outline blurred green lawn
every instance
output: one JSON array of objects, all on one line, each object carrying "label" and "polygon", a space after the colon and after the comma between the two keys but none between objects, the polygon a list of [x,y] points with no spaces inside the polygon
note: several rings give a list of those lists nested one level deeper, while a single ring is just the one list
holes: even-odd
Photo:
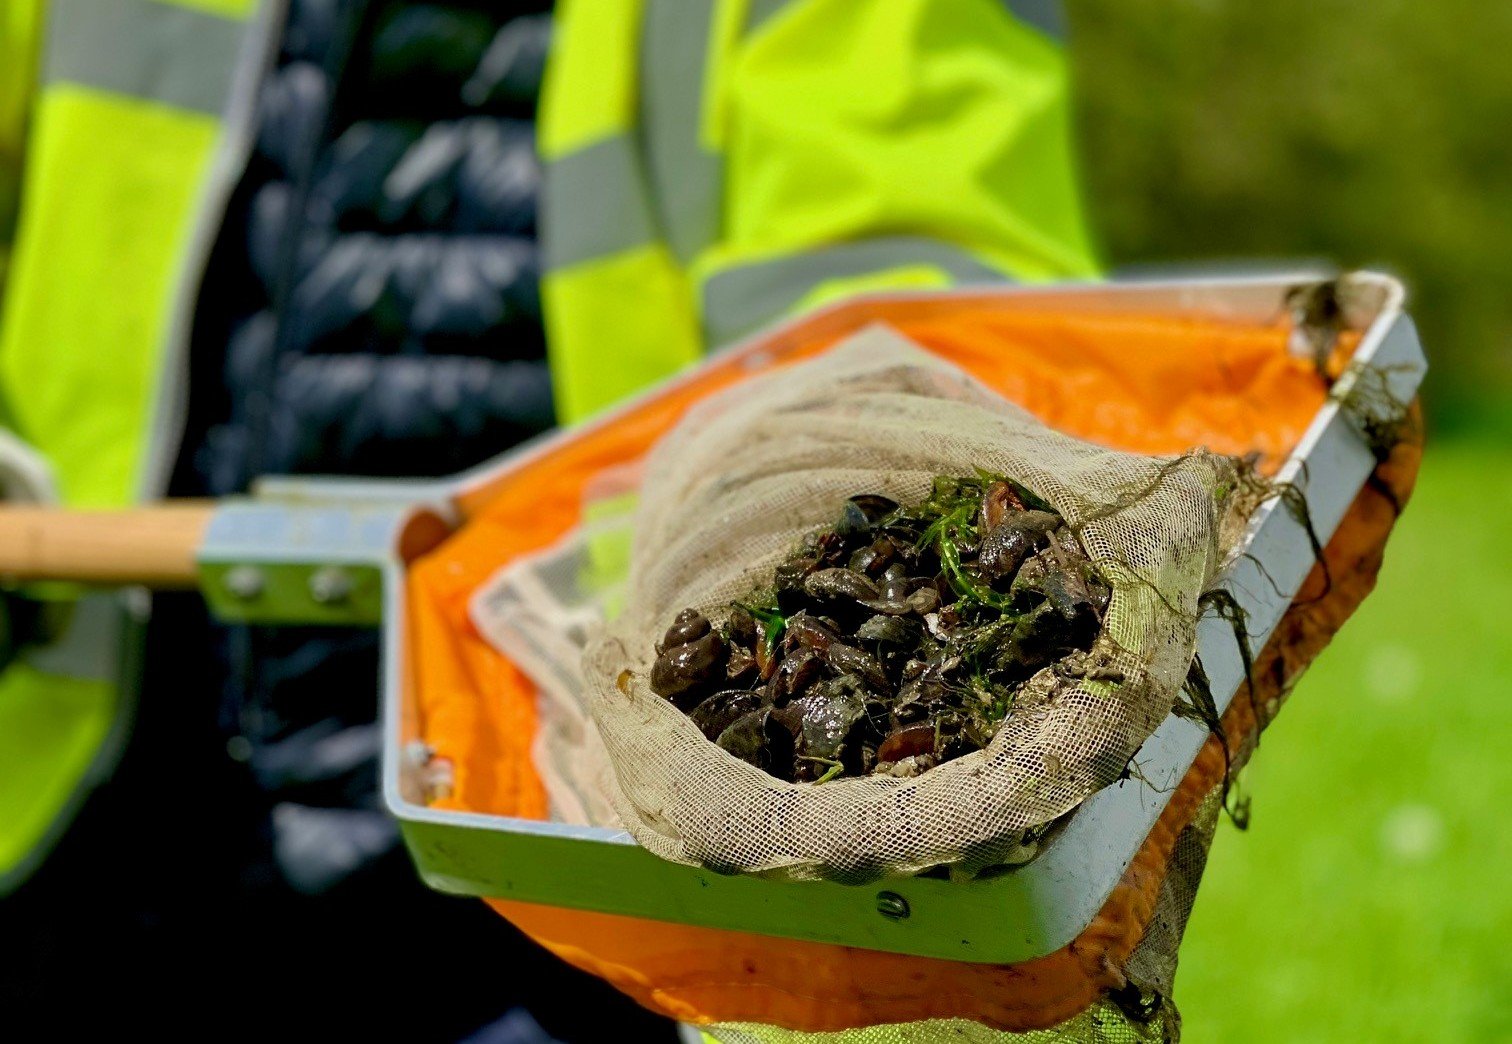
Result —
[{"label": "blurred green lawn", "polygon": [[1176,992],[1191,1041],[1512,1041],[1512,639],[1507,596],[1512,583],[1512,200],[1512,4],[1462,0],[1274,0],[1263,5],[1201,0],[1068,0],[1079,139],[1091,218],[1111,265],[1210,259],[1316,258],[1348,266],[1381,264],[1405,277],[1432,367],[1425,393],[1431,436],[1419,489],[1393,538],[1378,589],[1309,673],[1264,741],[1246,780],[1255,800],[1250,832],[1221,828],[1182,953]]},{"label": "blurred green lawn", "polygon": [[1405,276],[1434,366],[1428,381],[1428,416],[1440,432],[1496,429],[1512,437],[1512,326],[1512,93],[1512,4],[1501,0],[1269,0],[1265,3],[1206,0],[1068,0],[1079,141],[1087,200],[1108,260],[1116,264],[1197,259],[1320,258],[1348,266],[1383,265]]},{"label": "blurred green lawn", "polygon": [[1512,754],[1512,645],[1507,594],[1512,588],[1512,447],[1490,440],[1430,440],[1416,493],[1392,538],[1378,588],[1304,678],[1263,742],[1244,780],[1254,801],[1252,827],[1242,834],[1225,821],[1219,833],[1181,955],[1175,995],[1191,1042],[1512,1041]]}]

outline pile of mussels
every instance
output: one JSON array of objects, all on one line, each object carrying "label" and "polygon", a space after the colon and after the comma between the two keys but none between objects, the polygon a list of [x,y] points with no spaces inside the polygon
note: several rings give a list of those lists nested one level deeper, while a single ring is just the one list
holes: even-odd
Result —
[{"label": "pile of mussels", "polygon": [[660,643],[650,679],[651,689],[689,715],[705,736],[733,755],[789,782],[824,782],[842,775],[888,774],[908,777],[987,745],[1012,708],[1016,692],[1034,673],[1068,659],[1084,661],[1102,626],[1111,591],[1058,513],[1027,489],[998,475],[936,478],[930,498],[909,508],[874,493],[849,498],[836,525],[814,533],[776,569],[772,586],[746,602],[734,603],[719,630],[692,608],[680,612]]}]

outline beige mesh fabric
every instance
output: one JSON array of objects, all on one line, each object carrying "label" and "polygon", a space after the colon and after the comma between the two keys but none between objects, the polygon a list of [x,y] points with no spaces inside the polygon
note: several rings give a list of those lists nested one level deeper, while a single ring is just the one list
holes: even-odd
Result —
[{"label": "beige mesh fabric", "polygon": [[576,825],[611,826],[618,824],[608,795],[612,789],[608,760],[585,703],[582,659],[588,633],[610,615],[609,609],[623,597],[623,583],[600,582],[593,560],[594,541],[627,542],[628,517],[611,517],[580,527],[553,546],[511,562],[479,589],[470,606],[470,617],[482,634],[536,683],[538,726],[531,752],[533,764],[547,794],[551,821]]},{"label": "beige mesh fabric", "polygon": [[723,1024],[700,1027],[705,1039],[720,1044],[972,1044],[1174,1044],[1181,1039],[1181,1017],[1171,997],[1179,947],[1217,825],[1221,804],[1221,787],[1209,792],[1198,814],[1177,840],[1149,929],[1124,968],[1134,992],[1155,1002],[1143,1013],[1135,1002],[1128,1010],[1107,996],[1058,1026],[1033,1031],[1004,1032],[967,1019],[932,1019],[830,1032],[805,1032],[758,1024]]},{"label": "beige mesh fabric", "polygon": [[[872,328],[815,360],[753,379],[698,406],[652,451],[643,482],[624,614],[588,645],[583,662],[588,703],[613,769],[609,795],[621,821],[639,843],[666,859],[723,871],[855,881],[946,865],[967,874],[1011,860],[1028,833],[1049,823],[1119,776],[1138,747],[1170,711],[1193,652],[1197,599],[1221,565],[1221,535],[1233,530],[1228,499],[1237,472],[1233,460],[1201,452],[1160,459],[1112,451],[1057,433],[949,365],[883,328]],[[970,475],[979,469],[1011,476],[1055,506],[1114,588],[1106,624],[1091,657],[1100,668],[1123,673],[1123,683],[1060,678],[1048,669],[1031,679],[989,747],[908,779],[868,777],[809,784],[788,784],[726,754],[646,684],[656,641],[679,610],[691,606],[719,621],[729,603],[769,584],[773,570],[810,530],[833,522],[847,496],[873,491],[909,504],[925,498],[935,475]]]},{"label": "beige mesh fabric", "polygon": [[706,1038],[719,1044],[1155,1044],[1178,1039],[1164,1012],[1145,1024],[1129,1018],[1112,1003],[1103,1000],[1062,1025],[1049,1029],[1019,1033],[1001,1032],[966,1019],[939,1019],[839,1031],[817,1033],[785,1030],[777,1027],[752,1024],[734,1024],[700,1027]]},{"label": "beige mesh fabric", "polygon": [[[1210,790],[1192,821],[1177,838],[1148,928],[1124,968],[1135,1001],[1123,1007],[1112,997],[1105,997],[1061,1024],[1041,1030],[1007,1033],[968,1019],[931,1019],[830,1032],[806,1032],[759,1024],[722,1024],[699,1027],[705,1038],[718,1044],[977,1044],[1176,1044],[1181,1038],[1181,1014],[1171,999],[1179,949],[1215,833],[1222,805],[1222,786]],[[1151,1003],[1141,1012],[1139,998]]]}]

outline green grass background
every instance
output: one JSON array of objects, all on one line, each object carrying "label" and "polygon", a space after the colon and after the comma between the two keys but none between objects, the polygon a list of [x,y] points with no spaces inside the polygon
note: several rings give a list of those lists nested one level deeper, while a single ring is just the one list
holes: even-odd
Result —
[{"label": "green grass background", "polygon": [[1262,5],[1216,0],[1069,0],[1080,141],[1089,209],[1111,266],[1199,260],[1310,258],[1385,267],[1405,277],[1433,369],[1425,393],[1431,437],[1417,493],[1392,539],[1378,589],[1299,685],[1245,777],[1255,805],[1249,832],[1222,825],[1182,953],[1176,991],[1190,1041],[1512,1041],[1512,469],[1512,4],[1467,0],[1276,0]]},{"label": "green grass background", "polygon": [[[1512,2],[1490,0],[1068,0],[1085,196],[1109,264],[1119,266],[1199,260],[1312,258],[1392,269],[1406,278],[1433,367],[1426,394],[1432,434],[1419,489],[1392,541],[1378,590],[1308,674],[1264,742],[1245,781],[1255,801],[1250,831],[1221,827],[1182,955],[1176,993],[1191,1042],[1512,1041],[1512,627],[1512,215]],[[0,226],[10,193],[0,183]]]},{"label": "green grass background", "polygon": [[1325,258],[1347,265],[1383,265],[1404,275],[1415,292],[1414,310],[1433,355],[1429,402],[1436,427],[1447,434],[1491,429],[1512,436],[1506,403],[1512,395],[1512,215],[1512,3],[1487,0],[1067,0],[1085,190],[1099,236],[1112,264],[1203,258]]},{"label": "green grass background", "polygon": [[1243,782],[1253,797],[1253,822],[1246,833],[1222,823],[1181,955],[1175,995],[1192,1041],[1512,1041],[1512,832],[1507,828],[1512,785],[1507,744],[1512,675],[1505,592],[1512,588],[1512,554],[1502,545],[1507,529],[1487,522],[1512,515],[1512,450],[1453,439],[1430,447],[1415,495],[1392,538],[1377,589],[1303,679],[1263,742]]}]

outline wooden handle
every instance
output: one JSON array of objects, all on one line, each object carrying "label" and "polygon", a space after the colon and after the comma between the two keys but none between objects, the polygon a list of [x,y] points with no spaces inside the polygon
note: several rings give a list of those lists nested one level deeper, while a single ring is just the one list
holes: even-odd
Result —
[{"label": "wooden handle", "polygon": [[197,586],[196,556],[215,508],[211,501],[180,500],[125,510],[70,510],[50,507],[0,506],[0,576],[21,580],[59,580],[105,585],[141,584],[155,588],[192,588]]}]

